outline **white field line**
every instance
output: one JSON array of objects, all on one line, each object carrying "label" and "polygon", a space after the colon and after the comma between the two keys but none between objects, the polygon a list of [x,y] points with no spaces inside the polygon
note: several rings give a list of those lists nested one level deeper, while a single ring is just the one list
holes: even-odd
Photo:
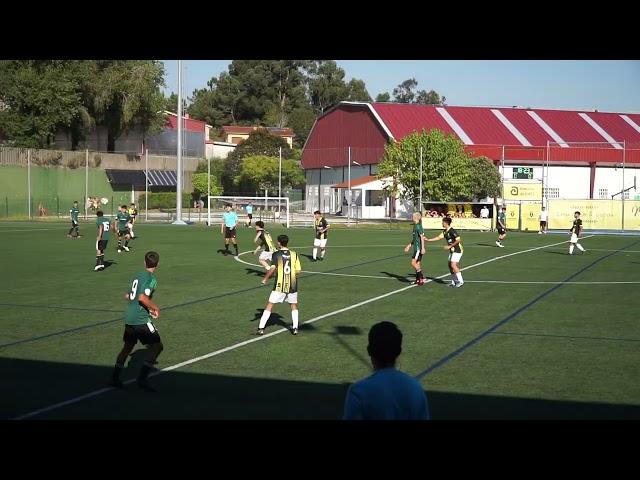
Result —
[{"label": "white field line", "polygon": [[[287,328],[283,328],[261,336],[257,336],[248,340],[184,361],[151,373],[150,377],[174,370],[236,349],[255,342],[262,341],[273,336],[289,331]],[[115,389],[112,387],[105,387],[71,399],[44,407],[21,415],[13,418],[13,420],[21,420],[33,417],[37,415],[79,402],[85,399],[91,398]],[[301,323],[304,324],[310,324],[329,317],[334,316],[359,307],[405,291],[412,288],[417,287],[417,285],[412,284],[340,309],[318,316]],[[496,257],[462,268],[461,271],[467,270],[509,257],[534,251],[558,245],[569,242],[567,241],[532,248]],[[451,274],[447,273],[435,278],[440,279]],[[136,380],[132,379],[125,382],[126,385],[132,383]],[[434,280],[430,279],[424,283],[429,283]]]}]

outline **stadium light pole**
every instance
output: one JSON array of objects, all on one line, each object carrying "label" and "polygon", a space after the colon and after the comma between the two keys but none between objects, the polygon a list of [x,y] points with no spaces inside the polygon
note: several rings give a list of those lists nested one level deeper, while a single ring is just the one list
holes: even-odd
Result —
[{"label": "stadium light pole", "polygon": [[177,187],[176,210],[176,220],[172,223],[175,225],[187,225],[182,219],[182,61],[178,59],[178,103],[177,122],[178,126],[177,135]]},{"label": "stadium light pole", "polygon": [[626,186],[625,181],[625,171],[626,149],[626,140],[623,140],[623,150],[622,155],[623,153],[622,170],[622,229],[624,232],[625,208],[624,210],[625,190]]},{"label": "stadium light pole", "polygon": [[148,177],[148,148],[145,148],[145,222],[148,222],[148,186],[149,182]]},{"label": "stadium light pole", "polygon": [[321,181],[322,173],[323,169],[327,169],[331,170],[333,168],[325,165],[324,164],[321,170],[320,168],[319,175],[318,194],[318,210],[322,211],[321,208]]},{"label": "stadium light pole", "polygon": [[420,150],[420,173],[419,194],[419,210],[421,214],[422,212],[422,205],[423,183],[423,148],[421,145]]},{"label": "stadium light pole", "polygon": [[278,203],[278,211],[280,211],[281,205],[280,206],[281,189],[282,177],[281,179],[282,173],[282,147],[279,147],[279,179],[278,198],[279,196]]}]

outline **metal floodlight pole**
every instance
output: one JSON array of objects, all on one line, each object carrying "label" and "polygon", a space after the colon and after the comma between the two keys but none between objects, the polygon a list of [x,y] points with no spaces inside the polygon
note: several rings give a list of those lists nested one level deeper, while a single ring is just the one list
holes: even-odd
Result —
[{"label": "metal floodlight pole", "polygon": [[[278,193],[278,197],[282,197],[281,187],[282,181],[282,147],[279,147],[279,172]],[[280,204],[280,199],[278,202],[278,210],[279,212],[281,207]]]},{"label": "metal floodlight pole", "polygon": [[88,197],[88,169],[89,157],[89,153],[88,149],[86,149],[85,154],[85,199],[83,203],[84,203],[85,209],[85,220],[87,220],[87,215],[86,200]]},{"label": "metal floodlight pole", "polygon": [[423,184],[423,148],[421,145],[420,150],[420,172],[419,193],[419,210],[421,214],[422,212],[422,206]]},{"label": "metal floodlight pole", "polygon": [[348,150],[348,193],[349,191],[348,200],[348,224],[350,224],[351,210],[351,194],[352,196],[351,187],[351,148],[349,145]]},{"label": "metal floodlight pole", "polygon": [[622,172],[622,225],[622,229],[624,232],[625,209],[624,210],[625,192],[626,185],[625,182],[625,172],[626,150],[626,139],[623,142],[623,150],[622,155],[623,153]]},{"label": "metal floodlight pole", "polygon": [[178,59],[178,101],[177,124],[177,165],[176,206],[176,218],[173,224],[180,225],[184,225],[186,224],[182,219],[182,132],[183,134],[182,122],[182,61]]},{"label": "metal floodlight pole", "polygon": [[145,151],[145,222],[149,221],[148,220],[148,186],[149,182],[148,173],[148,148],[146,148]]},{"label": "metal floodlight pole", "polygon": [[32,219],[31,204],[31,149],[29,149],[28,152],[28,217],[30,221]]}]

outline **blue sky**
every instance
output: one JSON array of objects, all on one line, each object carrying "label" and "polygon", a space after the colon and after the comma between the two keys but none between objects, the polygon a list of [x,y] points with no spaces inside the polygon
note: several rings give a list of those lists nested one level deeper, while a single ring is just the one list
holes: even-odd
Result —
[{"label": "blue sky", "polygon": [[[476,106],[519,106],[537,108],[577,109],[626,112],[640,112],[640,61],[616,61],[602,60],[577,61],[455,60],[419,61],[395,60],[337,60],[338,65],[345,70],[347,79],[354,77],[364,80],[370,95],[374,98],[379,93],[386,91],[392,93],[393,88],[405,79],[413,77],[418,81],[418,89],[435,90],[446,97],[449,105]],[[208,80],[226,70],[230,60],[187,60],[186,65],[186,90],[190,96],[194,89],[205,87]],[[164,60],[167,71],[165,93],[177,91],[176,60]]]}]

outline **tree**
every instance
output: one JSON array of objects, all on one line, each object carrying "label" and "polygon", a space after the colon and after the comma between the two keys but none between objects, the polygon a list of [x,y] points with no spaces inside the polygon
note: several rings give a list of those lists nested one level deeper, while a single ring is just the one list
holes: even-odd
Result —
[{"label": "tree", "polygon": [[347,86],[348,93],[347,100],[351,101],[370,102],[371,98],[366,88],[365,82],[363,80],[355,79],[355,78],[350,80]]},{"label": "tree", "polygon": [[240,173],[242,161],[247,157],[259,155],[275,157],[279,155],[279,149],[282,148],[282,157],[286,159],[291,157],[293,152],[286,141],[282,138],[271,134],[267,129],[257,129],[249,135],[247,139],[239,143],[235,150],[229,154],[225,162],[225,169],[222,180],[225,193],[229,193],[236,188],[238,184],[233,181]]},{"label": "tree", "polygon": [[173,91],[169,97],[165,97],[165,101],[164,110],[169,111],[175,113],[177,113],[178,105],[178,95],[174,92]]},{"label": "tree", "polygon": [[[194,196],[200,197],[207,196],[207,172],[203,173],[194,173],[192,177],[192,181],[193,189]],[[218,184],[218,180],[215,175],[210,175],[210,188],[209,195],[217,196],[222,194],[222,188]]]},{"label": "tree", "polygon": [[127,60],[99,60],[87,62],[91,70],[88,75],[89,83],[86,89],[89,111],[97,124],[106,125],[108,134],[107,145],[108,152],[115,150],[115,140],[122,134],[134,126],[140,127],[145,132],[153,133],[159,132],[165,123],[164,116],[157,113],[163,110],[166,102],[161,90],[164,85],[164,66],[161,61]]},{"label": "tree", "polygon": [[382,93],[378,94],[375,100],[377,102],[389,102],[390,100],[390,94],[387,92]]},{"label": "tree", "polygon": [[413,103],[414,97],[415,99],[415,94],[413,90],[417,87],[418,83],[415,78],[411,78],[404,81],[396,87],[393,91],[394,101],[400,103]]},{"label": "tree", "polygon": [[[279,158],[260,155],[247,157],[242,164],[241,170],[239,175],[235,177],[234,182],[242,191],[247,192],[253,191],[260,192],[267,190],[277,196],[279,179]],[[305,179],[304,172],[297,161],[286,159],[282,159],[282,189],[296,187],[304,183]]]},{"label": "tree", "polygon": [[420,90],[417,94],[416,101],[415,103],[419,104],[430,105],[443,105],[447,98],[443,96],[442,97],[436,92],[433,89],[428,92],[424,90]]},{"label": "tree", "polygon": [[447,201],[466,200],[472,197],[470,160],[461,141],[452,135],[446,136],[439,130],[433,129],[428,133],[424,130],[419,133],[415,132],[399,141],[386,145],[383,159],[378,168],[378,178],[392,177],[392,182],[389,188],[392,194],[404,199],[413,200],[419,198],[420,170],[420,147],[423,152],[423,198],[438,201]]},{"label": "tree", "polygon": [[500,195],[502,179],[500,174],[494,163],[486,157],[480,156],[481,157],[470,158],[470,162],[471,176],[470,176],[472,196],[476,199],[483,199],[489,197],[497,198]]},{"label": "tree", "polygon": [[0,111],[0,132],[13,141],[16,146],[41,148],[51,146],[57,130],[61,128],[70,129],[76,119],[88,121],[81,97],[79,84],[72,61],[28,60],[24,61],[0,61],[0,103],[3,107]]},{"label": "tree", "polygon": [[303,106],[292,111],[289,117],[289,126],[293,131],[295,135],[294,140],[294,145],[299,148],[302,148],[316,120],[316,114],[312,108],[308,106]]},{"label": "tree", "polygon": [[222,178],[224,174],[225,168],[225,159],[223,158],[214,157],[209,160],[201,160],[198,164],[195,173],[207,173],[209,167],[208,162],[210,162],[210,172],[212,176],[216,178],[216,184],[222,192]]}]

